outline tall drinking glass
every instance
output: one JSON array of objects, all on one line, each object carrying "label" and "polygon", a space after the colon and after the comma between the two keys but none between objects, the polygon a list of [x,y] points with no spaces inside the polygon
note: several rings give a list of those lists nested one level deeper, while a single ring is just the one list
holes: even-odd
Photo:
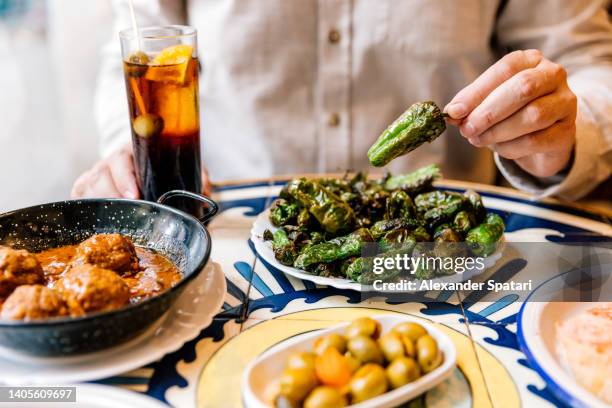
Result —
[{"label": "tall drinking glass", "polygon": [[[124,74],[129,106],[134,156],[138,182],[143,199],[153,201],[169,190],[182,189],[201,194],[202,186],[201,173],[198,89],[199,67],[197,55],[197,37],[195,28],[184,26],[141,27],[138,39],[131,28],[120,32]],[[174,206],[196,216],[201,214],[199,205],[191,201],[176,199]]]}]

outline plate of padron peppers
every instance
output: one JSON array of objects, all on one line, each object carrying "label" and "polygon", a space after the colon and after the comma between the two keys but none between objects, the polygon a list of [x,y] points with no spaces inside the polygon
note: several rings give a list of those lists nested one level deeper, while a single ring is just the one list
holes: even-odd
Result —
[{"label": "plate of padron peppers", "polygon": [[[471,190],[462,193],[435,189],[431,183],[442,175],[437,165],[430,165],[408,174],[371,179],[362,173],[338,178],[296,178],[289,181],[269,208],[258,216],[251,231],[251,238],[259,255],[269,264],[289,275],[323,285],[360,291],[372,290],[374,281],[395,282],[402,280],[463,281],[493,266],[500,257],[505,226],[501,217],[494,213],[488,213],[479,194]],[[386,269],[383,273],[374,273],[375,258],[405,255],[413,257],[482,257],[480,265],[464,269],[459,273],[453,268],[427,267],[424,261],[417,270]]]},{"label": "plate of padron peppers", "polygon": [[[505,227],[502,217],[494,213],[488,213],[479,194],[470,190],[462,193],[434,189],[433,182],[442,176],[437,165],[430,165],[408,174],[371,179],[363,173],[337,178],[294,178],[287,183],[269,209],[258,215],[251,232],[251,238],[260,256],[271,265],[292,276],[319,284],[360,291],[376,289],[376,282],[392,283],[404,280],[463,281],[491,267],[501,256],[501,244]],[[424,143],[434,141],[446,128],[445,115],[434,102],[426,101],[413,104],[383,132],[367,153],[370,163],[376,167],[384,166],[394,159],[414,150]],[[444,262],[423,262],[407,267],[374,268],[381,260],[399,257],[444,258]],[[456,263],[446,261],[463,259],[478,257],[481,261],[459,270]]]},{"label": "plate of padron peppers", "polygon": [[452,372],[456,364],[456,350],[450,338],[434,326],[421,319],[405,315],[393,314],[373,318],[365,317],[327,329],[310,332],[290,338],[270,348],[249,364],[243,376],[242,397],[246,407],[251,408],[275,407],[280,408],[313,408],[334,407],[375,408],[396,407],[413,399],[446,379]]}]

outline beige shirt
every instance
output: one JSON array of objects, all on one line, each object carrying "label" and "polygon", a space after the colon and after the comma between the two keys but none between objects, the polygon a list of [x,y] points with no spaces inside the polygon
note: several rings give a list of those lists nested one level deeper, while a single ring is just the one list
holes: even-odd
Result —
[{"label": "beige shirt", "polygon": [[[513,185],[539,195],[561,194],[572,199],[585,194],[610,175],[612,166],[612,30],[602,0],[509,0],[505,6],[493,0],[195,0],[184,2],[169,0],[135,0],[139,24],[144,25],[184,22],[198,29],[199,55],[203,64],[200,93],[203,159],[213,180],[247,178],[305,172],[336,172],[348,169],[374,171],[367,163],[366,151],[385,127],[415,101],[432,100],[443,106],[460,90],[499,58],[490,45],[493,35],[502,50],[540,48],[546,57],[567,67],[571,89],[580,97],[575,162],[569,174],[545,180],[530,177],[511,162],[497,160],[497,165]],[[490,149],[472,147],[452,126],[436,141],[392,162],[386,170],[404,172],[431,163],[440,164],[446,177],[489,183],[495,180],[496,168]],[[117,37],[104,50],[96,104],[104,155],[129,139],[129,124]],[[127,1],[115,0],[116,31],[130,26]]]}]

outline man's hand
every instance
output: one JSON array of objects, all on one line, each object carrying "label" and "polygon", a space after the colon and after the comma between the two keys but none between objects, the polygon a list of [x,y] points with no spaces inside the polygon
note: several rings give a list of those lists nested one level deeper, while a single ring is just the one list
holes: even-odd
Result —
[{"label": "man's hand", "polygon": [[449,123],[459,126],[461,134],[475,146],[490,146],[502,157],[513,160],[524,170],[537,177],[548,177],[556,174],[569,163],[575,142],[577,99],[567,85],[567,75],[563,67],[544,58],[539,50],[514,51],[505,56],[487,70],[472,83],[458,93],[444,110],[450,115]]},{"label": "man's hand", "polygon": [[139,190],[137,184],[131,144],[126,144],[106,158],[95,164],[92,168],[81,175],[74,183],[71,193],[71,198],[95,198],[99,197],[110,198],[129,198],[134,199],[139,198]]},{"label": "man's hand", "polygon": [[[105,159],[98,162],[92,168],[81,175],[74,183],[71,193],[71,198],[95,198],[99,197],[110,198],[128,198],[135,199],[140,197],[136,179],[136,173],[133,158],[131,143],[125,145]],[[203,191],[205,195],[209,195],[211,190],[211,186],[206,169],[202,169],[202,175]]]}]

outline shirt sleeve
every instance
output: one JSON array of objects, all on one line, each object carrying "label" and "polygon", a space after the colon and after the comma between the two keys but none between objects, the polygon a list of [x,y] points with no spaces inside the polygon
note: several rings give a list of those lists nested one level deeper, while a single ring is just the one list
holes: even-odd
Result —
[{"label": "shirt sleeve", "polygon": [[[130,141],[131,133],[130,128],[127,97],[124,82],[120,41],[118,33],[122,30],[132,28],[128,0],[112,0],[111,4],[114,16],[113,38],[101,50],[101,63],[98,74],[94,104],[94,113],[100,139],[99,147],[102,157],[106,157],[117,149]],[[137,20],[140,27],[169,24],[177,24],[185,22],[184,3],[179,0],[134,0],[134,7]]]},{"label": "shirt sleeve", "polygon": [[536,2],[525,0],[510,0],[498,21],[497,34],[500,44],[509,50],[535,48],[540,49],[547,58],[564,66],[568,73],[568,84],[578,98],[578,111],[576,123],[576,141],[573,163],[568,170],[549,178],[537,178],[524,171],[511,160],[495,157],[499,169],[512,185],[540,197],[556,195],[573,201],[587,194],[609,177],[612,171],[612,27],[603,0],[543,0]]}]

